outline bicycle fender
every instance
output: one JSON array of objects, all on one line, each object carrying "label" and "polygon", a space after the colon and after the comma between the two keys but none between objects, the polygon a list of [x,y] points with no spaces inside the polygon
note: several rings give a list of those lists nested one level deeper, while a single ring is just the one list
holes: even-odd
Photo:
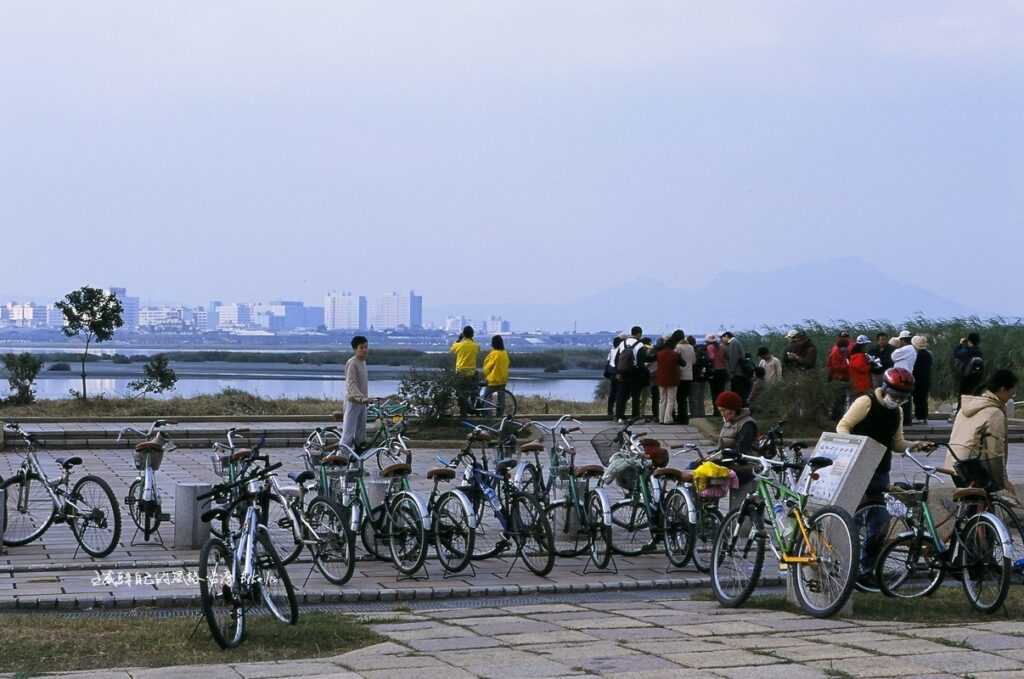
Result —
[{"label": "bicycle fender", "polygon": [[1014,553],[1012,542],[1009,533],[1001,519],[1000,519],[990,512],[982,512],[980,516],[988,518],[996,528],[1002,547],[1004,553],[1012,560],[1019,557]]},{"label": "bicycle fender", "polygon": [[472,503],[464,492],[458,489],[453,489],[448,491],[456,496],[462,504],[468,518],[471,529],[476,529],[477,525],[477,516]]},{"label": "bicycle fender", "polygon": [[681,487],[680,490],[684,496],[687,506],[688,518],[691,525],[696,525],[698,521],[698,512],[697,508],[698,504],[695,497],[694,498],[692,487],[688,484]]},{"label": "bicycle fender", "polygon": [[431,527],[431,517],[430,517],[426,502],[418,495],[411,491],[403,491],[395,496],[395,503],[400,497],[407,496],[412,498],[416,505],[422,521],[425,528],[428,529]]},{"label": "bicycle fender", "polygon": [[605,526],[612,526],[612,514],[611,503],[604,488],[595,488],[592,492],[596,493],[601,504],[603,521]]}]

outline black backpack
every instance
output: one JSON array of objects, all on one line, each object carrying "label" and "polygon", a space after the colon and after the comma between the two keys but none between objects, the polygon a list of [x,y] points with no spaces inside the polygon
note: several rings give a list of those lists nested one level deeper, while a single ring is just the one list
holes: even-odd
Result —
[{"label": "black backpack", "polygon": [[635,356],[634,351],[639,340],[634,340],[633,344],[627,346],[627,339],[621,343],[619,351],[615,358],[615,366],[617,375],[626,375],[630,373],[635,366]]},{"label": "black backpack", "polygon": [[696,348],[696,358],[694,368],[694,377],[695,381],[710,382],[713,372],[713,365],[704,348]]},{"label": "black backpack", "polygon": [[752,358],[750,354],[746,353],[740,361],[739,366],[741,373],[742,371],[743,376],[749,379],[753,377],[755,370],[755,366]]}]

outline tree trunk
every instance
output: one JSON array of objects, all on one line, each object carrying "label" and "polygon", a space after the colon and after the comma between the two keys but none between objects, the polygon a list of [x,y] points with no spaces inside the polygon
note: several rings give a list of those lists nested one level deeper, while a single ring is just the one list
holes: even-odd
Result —
[{"label": "tree trunk", "polygon": [[81,362],[81,377],[82,385],[81,398],[83,401],[87,400],[86,373],[86,362],[90,341],[91,343],[91,335],[87,339]]}]

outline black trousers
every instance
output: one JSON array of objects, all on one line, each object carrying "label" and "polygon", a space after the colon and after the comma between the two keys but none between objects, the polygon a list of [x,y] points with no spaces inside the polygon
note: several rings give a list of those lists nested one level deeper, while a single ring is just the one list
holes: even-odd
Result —
[{"label": "black trousers", "polygon": [[642,390],[645,385],[644,381],[632,375],[625,375],[622,380],[618,382],[618,387],[616,395],[616,411],[615,416],[619,419],[625,419],[625,412],[627,399],[631,401],[631,417],[635,418],[639,416],[640,404],[640,395]]},{"label": "black trousers", "polygon": [[751,380],[742,375],[736,375],[731,377],[730,382],[730,389],[741,396],[745,404],[748,398],[752,385]]},{"label": "black trousers", "polygon": [[609,381],[609,386],[607,404],[607,413],[609,418],[614,418],[617,399],[617,394],[621,383],[613,377]]},{"label": "black trousers", "polygon": [[692,382],[688,381],[681,381],[676,392],[676,409],[675,422],[679,424],[689,424],[689,402],[691,386]]},{"label": "black trousers", "polygon": [[914,410],[914,419],[919,420],[928,420],[928,407],[929,389],[926,387],[922,389],[916,389],[913,396]]},{"label": "black trousers", "polygon": [[719,414],[717,407],[714,403],[718,396],[720,394],[726,390],[726,386],[729,380],[728,373],[726,370],[714,370],[709,383],[713,408],[713,416],[718,416]]}]

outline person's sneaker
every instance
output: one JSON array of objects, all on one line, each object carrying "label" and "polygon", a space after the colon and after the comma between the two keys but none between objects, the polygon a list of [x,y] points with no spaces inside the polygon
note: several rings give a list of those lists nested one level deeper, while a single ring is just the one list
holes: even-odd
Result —
[{"label": "person's sneaker", "polygon": [[621,425],[625,424],[625,420],[622,418],[618,418],[616,423]]}]

